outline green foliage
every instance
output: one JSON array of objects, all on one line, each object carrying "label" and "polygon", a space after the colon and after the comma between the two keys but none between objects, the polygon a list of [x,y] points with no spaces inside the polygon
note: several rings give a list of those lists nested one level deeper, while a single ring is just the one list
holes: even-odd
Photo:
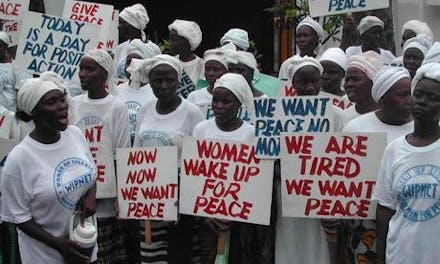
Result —
[{"label": "green foliage", "polygon": [[167,39],[163,39],[158,45],[160,48],[163,54],[166,54],[170,53],[170,41]]}]

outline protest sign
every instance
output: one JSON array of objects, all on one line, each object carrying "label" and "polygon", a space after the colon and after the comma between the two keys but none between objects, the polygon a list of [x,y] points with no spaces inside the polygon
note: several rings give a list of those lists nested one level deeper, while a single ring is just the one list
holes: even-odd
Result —
[{"label": "protest sign", "polygon": [[10,45],[10,46],[14,46],[18,45],[19,33],[21,29],[21,21],[13,20],[3,20],[2,23],[2,31],[6,32],[10,39],[11,44]]},{"label": "protest sign", "polygon": [[100,48],[105,48],[112,23],[113,13],[113,6],[111,5],[102,4],[80,1],[66,0],[63,11],[63,17],[72,21],[76,21],[89,23],[97,25],[99,29],[99,35],[98,39],[99,41],[97,47]]},{"label": "protest sign", "polygon": [[310,15],[313,17],[325,16],[330,15],[346,13],[365,11],[370,10],[387,8],[389,5],[389,0],[308,0],[309,5]]},{"label": "protest sign", "polygon": [[381,160],[386,143],[386,133],[364,133],[360,134],[340,133],[282,133],[281,138],[282,149],[281,153],[281,182],[282,214],[286,217],[335,218],[368,219],[374,219],[376,205],[371,200]]},{"label": "protest sign", "polygon": [[257,224],[269,225],[272,195],[273,160],[260,160],[254,157],[254,147],[250,144],[227,141],[198,139],[191,137],[185,137],[183,141],[180,186],[180,213],[199,216],[210,217]]},{"label": "protest sign", "polygon": [[294,97],[268,98],[258,98],[254,99],[256,121],[255,119],[255,134],[257,138],[255,148],[255,153],[258,158],[278,158],[280,153],[280,142],[279,137],[281,132],[329,132],[333,131],[334,122],[333,117],[333,110],[329,97],[315,96],[299,96]]},{"label": "protest sign", "polygon": [[0,138],[8,139],[10,137],[10,133],[12,124],[14,117],[14,113],[9,111],[5,111],[2,113],[0,113]]},{"label": "protest sign", "polygon": [[175,204],[178,199],[177,147],[171,146],[169,147],[141,148],[133,148],[117,149],[117,156],[118,194],[119,218],[159,220],[173,221],[177,220],[177,205]]},{"label": "protest sign", "polygon": [[112,16],[112,20],[109,27],[109,31],[106,36],[106,40],[104,44],[105,44],[103,48],[109,51],[115,51],[117,46],[118,46],[119,40],[119,31],[118,27],[119,23],[119,11],[117,10],[113,10]]},{"label": "protest sign", "polygon": [[[202,112],[206,120],[207,119],[216,118],[213,110],[210,104],[205,104],[207,105],[198,105],[199,108]],[[237,115],[241,120],[250,122],[250,118],[247,111],[245,109],[241,108],[239,108]]]},{"label": "protest sign", "polygon": [[107,198],[116,197],[117,193],[116,188],[116,179],[113,155],[111,137],[108,125],[96,116],[91,115],[85,117],[75,124],[82,130],[89,145],[91,153],[97,168],[97,174],[96,183],[97,185],[96,198]]},{"label": "protest sign", "polygon": [[37,74],[47,71],[53,71],[57,73],[66,80],[78,80],[78,65],[83,54],[90,49],[95,48],[98,42],[98,26],[89,23],[67,20],[59,17],[33,12],[29,12],[25,20],[23,20],[21,33],[17,49],[16,59],[14,63],[16,67],[25,69]]},{"label": "protest sign", "polygon": [[280,87],[278,95],[278,97],[291,97],[296,96],[296,90],[293,88],[292,83],[289,79],[281,79],[280,83]]},{"label": "protest sign", "polygon": [[189,94],[190,93],[196,90],[196,86],[195,85],[188,74],[187,74],[185,70],[183,70],[182,75],[178,83],[178,91],[177,91],[183,98],[187,98]]},{"label": "protest sign", "polygon": [[30,0],[0,0],[0,19],[11,20],[22,20],[23,16],[24,13],[28,11]]}]

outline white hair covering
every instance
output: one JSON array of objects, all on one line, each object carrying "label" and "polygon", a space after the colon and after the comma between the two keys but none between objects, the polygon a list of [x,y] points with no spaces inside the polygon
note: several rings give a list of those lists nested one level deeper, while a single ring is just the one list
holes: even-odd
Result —
[{"label": "white hair covering", "polygon": [[411,79],[410,75],[407,69],[403,67],[386,66],[381,69],[376,75],[373,80],[373,85],[371,91],[372,97],[377,103],[385,93],[392,88],[393,85],[400,80],[406,78]]},{"label": "white hair covering", "polygon": [[66,86],[63,79],[59,75],[54,72],[43,72],[39,78],[35,78],[27,79],[23,84],[19,90],[17,96],[17,108],[21,110],[30,116],[33,110],[44,95],[48,92],[54,90],[59,90],[67,95],[68,93]]},{"label": "white hair covering", "polygon": [[107,83],[112,77],[112,75],[114,71],[114,63],[112,57],[106,50],[94,48],[92,49],[87,51],[83,56],[84,57],[88,57],[92,59],[97,62],[100,66],[106,70],[107,74]]},{"label": "white hair covering", "polygon": [[253,53],[245,51],[239,51],[241,50],[236,51],[230,51],[227,57],[227,63],[236,64],[243,64],[255,70],[257,70],[257,62]]},{"label": "white hair covering", "polygon": [[428,36],[427,36],[423,34],[417,34],[417,36],[409,39],[406,41],[403,47],[403,54],[410,48],[415,48],[419,50],[423,53],[423,56],[425,56],[432,44],[432,43]]},{"label": "white hair covering", "polygon": [[331,47],[333,48],[328,48],[321,56],[319,59],[320,62],[325,61],[330,61],[335,63],[341,67],[345,72],[346,70],[346,64],[347,60],[345,52],[341,49],[336,47]]},{"label": "white hair covering", "polygon": [[173,23],[168,26],[169,31],[170,30],[175,30],[179,36],[181,36],[187,39],[190,45],[191,49],[191,51],[194,51],[200,44],[202,40],[202,32],[199,26],[196,22],[184,20],[176,19]]},{"label": "white hair covering", "polygon": [[146,27],[149,22],[149,17],[147,11],[143,5],[138,3],[128,7],[124,8],[118,16],[127,22],[134,27],[140,30],[141,32],[141,36],[142,40],[146,41],[146,35],[144,31]]},{"label": "white hair covering", "polygon": [[11,43],[10,39],[6,32],[2,31],[0,31],[0,40],[4,42],[7,46],[8,47],[10,47]]},{"label": "white hair covering", "polygon": [[174,69],[177,73],[178,80],[180,80],[183,70],[182,64],[179,60],[172,56],[165,54],[160,54],[148,59],[141,60],[137,59],[133,59],[130,65],[127,70],[131,75],[130,79],[132,80],[131,87],[135,88],[139,88],[141,84],[149,82],[149,74],[156,66],[163,65],[168,65]]},{"label": "white hair covering", "polygon": [[361,35],[371,28],[375,26],[380,26],[383,30],[384,26],[384,22],[377,17],[375,16],[365,16],[365,17],[361,19],[357,28],[360,34]]},{"label": "white hair covering", "polygon": [[250,116],[252,116],[254,111],[253,96],[251,89],[247,81],[242,75],[234,73],[227,73],[223,75],[215,82],[213,90],[219,87],[223,87],[227,89],[233,93],[247,111]]},{"label": "white hair covering", "polygon": [[411,86],[411,93],[412,95],[417,84],[421,79],[426,78],[434,80],[438,82],[440,82],[440,63],[436,62],[430,62],[432,63],[423,64],[417,71],[412,81]]},{"label": "white hair covering", "polygon": [[146,59],[151,58],[157,55],[161,54],[161,51],[158,45],[157,45],[151,41],[149,41],[146,43],[139,39],[134,39],[129,42],[129,43],[127,47],[127,56],[128,54],[132,54],[134,53],[142,57],[142,59]]},{"label": "white hair covering", "polygon": [[318,37],[318,41],[321,42],[323,39],[324,35],[324,31],[322,27],[319,23],[309,16],[308,16],[299,22],[299,23],[296,28],[296,32],[297,31],[303,26],[307,26],[311,28],[311,29],[315,31]]},{"label": "white hair covering", "polygon": [[238,28],[231,28],[226,32],[222,38],[221,37],[220,43],[222,46],[228,43],[232,43],[236,45],[246,51],[250,46],[249,41],[248,32],[242,29]]},{"label": "white hair covering", "polygon": [[236,47],[231,43],[229,43],[219,48],[207,50],[204,52],[204,56],[203,58],[205,62],[205,63],[211,60],[217,61],[218,62],[225,66],[226,70],[227,68],[227,58],[231,52],[235,51]]},{"label": "white hair covering", "polygon": [[422,63],[423,64],[434,62],[440,63],[440,42],[435,41],[426,54]]},{"label": "white hair covering", "polygon": [[366,74],[369,79],[373,80],[378,71],[383,67],[383,66],[380,55],[377,53],[373,51],[368,51],[363,53],[351,56],[347,61],[347,69],[353,67],[359,69],[364,73]]},{"label": "white hair covering", "polygon": [[290,79],[293,81],[294,77],[297,72],[297,71],[306,66],[312,66],[318,69],[321,75],[323,72],[323,68],[319,61],[312,57],[306,56],[300,57],[302,56],[296,55],[292,57],[291,57],[289,62],[288,69]]},{"label": "white hair covering", "polygon": [[434,40],[433,32],[432,31],[428,24],[422,21],[416,20],[408,20],[402,27],[402,34],[404,34],[404,31],[407,30],[413,31],[414,33],[419,34],[424,34],[424,35],[428,36],[429,40],[432,41]]}]

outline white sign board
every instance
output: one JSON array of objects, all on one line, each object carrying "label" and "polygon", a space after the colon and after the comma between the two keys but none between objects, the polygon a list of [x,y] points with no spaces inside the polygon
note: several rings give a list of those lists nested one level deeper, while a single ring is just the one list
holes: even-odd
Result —
[{"label": "white sign board", "polygon": [[337,14],[356,12],[378,9],[388,8],[389,4],[389,0],[308,0],[310,13],[311,17],[318,17]]},{"label": "white sign board", "polygon": [[22,20],[24,14],[28,11],[30,0],[0,0],[0,19],[11,20]]}]

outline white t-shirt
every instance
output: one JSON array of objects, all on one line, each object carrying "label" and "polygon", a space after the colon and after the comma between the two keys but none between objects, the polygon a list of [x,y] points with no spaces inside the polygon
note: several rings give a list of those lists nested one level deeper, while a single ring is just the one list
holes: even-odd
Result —
[{"label": "white t-shirt", "polygon": [[[380,55],[384,64],[388,64],[396,58],[390,51],[380,48],[379,47],[380,53]],[[351,46],[346,49],[346,55],[347,59],[353,55],[355,55],[363,53],[362,48],[362,46]]]},{"label": "white t-shirt", "polygon": [[207,87],[206,87],[194,91],[189,94],[187,100],[192,103],[199,106],[202,105],[206,105],[211,104],[213,95],[208,91]]},{"label": "white t-shirt", "polygon": [[254,126],[244,121],[241,126],[235,130],[231,131],[224,131],[220,130],[216,124],[215,119],[208,119],[210,120],[205,120],[198,124],[195,128],[193,134],[195,137],[209,139],[217,139],[233,141],[242,142],[253,144],[255,141],[255,130]]},{"label": "white t-shirt", "polygon": [[139,112],[143,105],[152,100],[156,98],[150,85],[151,84],[147,84],[137,89],[131,88],[128,81],[118,85],[116,89],[118,93],[117,98],[124,103],[128,110],[129,116],[130,132],[134,138],[134,136],[136,129],[136,122],[137,116]]},{"label": "white t-shirt", "polygon": [[357,117],[361,116],[361,115],[356,109],[354,104],[343,110],[336,106],[333,108],[335,116],[335,132],[339,132],[342,131],[346,124]]},{"label": "white t-shirt", "polygon": [[374,112],[370,112],[360,116],[354,119],[347,123],[343,130],[345,132],[361,132],[359,133],[366,132],[386,132],[387,136],[387,142],[391,142],[393,140],[398,137],[403,136],[412,132],[414,127],[414,122],[412,121],[406,123],[406,124],[398,126],[396,125],[390,125],[382,122],[377,116],[375,110]]},{"label": "white t-shirt", "polygon": [[424,263],[436,263],[440,257],[440,252],[438,242],[440,235],[440,193],[439,189],[440,183],[440,140],[424,147],[417,147],[410,145],[404,137],[400,137],[389,144],[384,153],[373,197],[380,204],[397,212],[390,219],[387,237],[386,252],[386,262],[403,264]]},{"label": "white t-shirt", "polygon": [[[184,70],[188,75],[191,79],[194,85],[196,85],[199,79],[203,78],[204,76],[204,63],[203,59],[197,56],[192,60],[187,62],[185,62],[181,61]],[[179,55],[174,56],[178,59],[179,59]]]},{"label": "white t-shirt", "polygon": [[32,78],[32,74],[28,71],[15,69],[11,63],[0,63],[0,105],[2,105],[10,111],[15,112],[16,110],[16,98],[18,90],[24,81],[30,78]]},{"label": "white t-shirt", "polygon": [[[79,127],[84,133],[84,129],[92,125],[102,125],[103,127],[101,131],[106,131],[110,134],[109,138],[102,138],[103,141],[107,141],[114,156],[117,148],[126,148],[130,146],[130,140],[128,122],[128,111],[124,104],[111,95],[110,94],[101,99],[90,99],[86,93],[73,98],[72,109],[74,116],[73,124]],[[108,199],[101,199],[97,200],[97,217],[102,218],[116,216],[114,205],[115,198]]]},{"label": "white t-shirt", "polygon": [[127,55],[127,51],[128,45],[130,41],[128,40],[124,42],[119,44],[116,48],[114,58],[114,63],[115,75],[119,78],[124,78],[125,76],[125,60]]},{"label": "white t-shirt", "polygon": [[[3,203],[2,216],[4,221],[19,224],[26,222],[32,219],[46,231],[57,237],[68,238],[69,221],[78,201],[94,183],[96,178],[96,169],[87,143],[81,131],[73,126],[69,126],[65,131],[61,132],[61,138],[54,144],[42,144],[28,136],[10,152],[2,172],[1,181],[1,188]],[[18,229],[19,244],[22,263],[64,263],[62,255],[58,251],[35,239],[30,237]]]}]

